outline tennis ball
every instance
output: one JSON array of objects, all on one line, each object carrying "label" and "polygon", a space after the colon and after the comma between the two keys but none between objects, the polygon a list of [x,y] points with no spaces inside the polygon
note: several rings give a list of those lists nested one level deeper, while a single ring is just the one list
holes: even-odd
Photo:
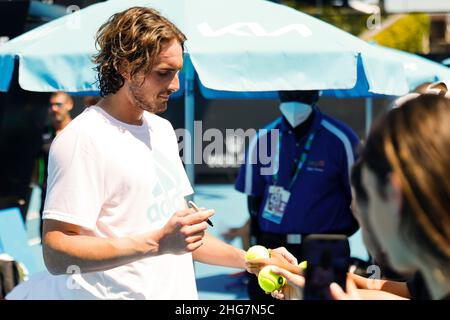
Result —
[{"label": "tennis ball", "polygon": [[258,277],[258,281],[259,285],[265,292],[270,293],[276,290],[280,289],[285,285],[286,281],[286,280],[283,276],[279,275],[276,274],[271,271],[272,266],[268,265],[270,266],[266,266],[260,270]]},{"label": "tennis ball", "polygon": [[258,245],[256,245],[249,248],[246,253],[245,258],[248,261],[255,259],[264,258],[270,258],[270,254],[268,250],[264,246]]},{"label": "tennis ball", "polygon": [[302,269],[306,269],[307,267],[307,261],[305,260],[306,261],[302,261],[298,266]]}]

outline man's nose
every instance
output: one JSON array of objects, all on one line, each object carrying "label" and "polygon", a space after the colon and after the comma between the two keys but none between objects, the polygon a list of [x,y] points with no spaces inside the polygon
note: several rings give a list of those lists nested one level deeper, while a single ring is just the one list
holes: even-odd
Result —
[{"label": "man's nose", "polygon": [[173,93],[179,90],[180,86],[179,82],[179,78],[178,73],[177,73],[172,80],[169,85],[168,90],[172,93]]}]

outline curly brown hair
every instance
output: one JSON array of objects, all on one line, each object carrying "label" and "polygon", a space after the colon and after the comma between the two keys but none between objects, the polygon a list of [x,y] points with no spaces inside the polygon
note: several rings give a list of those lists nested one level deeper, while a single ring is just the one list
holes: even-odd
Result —
[{"label": "curly brown hair", "polygon": [[126,72],[133,76],[142,71],[146,73],[151,70],[153,64],[155,59],[160,53],[162,44],[175,39],[183,46],[186,39],[185,35],[171,22],[154,9],[143,7],[132,7],[122,12],[114,14],[111,18],[98,29],[96,36],[96,47],[99,51],[94,57],[101,96],[115,93],[124,85],[124,79],[121,73]]}]

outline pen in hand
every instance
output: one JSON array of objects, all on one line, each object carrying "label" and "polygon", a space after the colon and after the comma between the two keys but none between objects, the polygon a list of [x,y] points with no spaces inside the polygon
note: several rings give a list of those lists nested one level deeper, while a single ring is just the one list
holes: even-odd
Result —
[{"label": "pen in hand", "polygon": [[[199,211],[200,210],[198,206],[192,201],[188,201],[188,205],[196,211]],[[209,220],[211,219],[207,219],[207,223],[212,227],[213,227],[213,223]]]}]

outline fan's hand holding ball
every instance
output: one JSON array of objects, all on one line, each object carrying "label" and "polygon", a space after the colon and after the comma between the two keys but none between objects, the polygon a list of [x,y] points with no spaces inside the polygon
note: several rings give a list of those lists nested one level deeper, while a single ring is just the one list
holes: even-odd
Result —
[{"label": "fan's hand holding ball", "polygon": [[286,283],[286,279],[282,276],[276,274],[271,271],[272,265],[271,267],[270,265],[265,267],[259,272],[258,279],[259,286],[267,293],[270,293],[276,290],[280,290]]}]

